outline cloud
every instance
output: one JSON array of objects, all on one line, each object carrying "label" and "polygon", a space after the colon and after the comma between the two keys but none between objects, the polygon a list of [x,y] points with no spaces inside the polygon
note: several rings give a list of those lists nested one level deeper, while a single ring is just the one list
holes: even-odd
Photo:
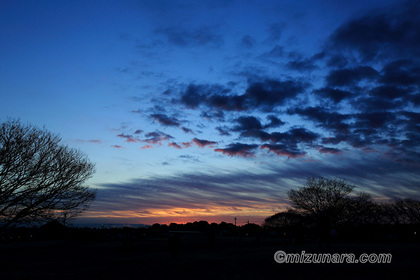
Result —
[{"label": "cloud", "polygon": [[297,60],[292,60],[287,63],[286,66],[287,68],[298,71],[311,71],[319,68],[314,62],[312,59],[295,59]]},{"label": "cloud", "polygon": [[286,26],[286,23],[283,22],[280,22],[271,24],[267,30],[269,34],[267,39],[265,40],[268,42],[276,42],[280,40],[283,32]]},{"label": "cloud", "polygon": [[304,156],[306,153],[297,149],[296,147],[290,147],[290,145],[280,144],[265,144],[260,146],[261,149],[267,149],[272,152],[280,156],[286,156],[292,158],[296,158]]},{"label": "cloud", "polygon": [[140,140],[143,142],[154,144],[160,143],[163,141],[168,141],[175,138],[170,135],[166,134],[160,131],[156,131],[154,132],[150,132],[145,135],[146,139]]},{"label": "cloud", "polygon": [[342,151],[340,149],[328,147],[324,147],[320,146],[319,148],[318,146],[318,150],[320,153],[329,154],[333,154],[337,155],[342,154]]},{"label": "cloud", "polygon": [[285,54],[285,52],[284,47],[277,45],[270,50],[270,51],[265,53],[260,56],[263,58],[280,58],[284,56]]},{"label": "cloud", "polygon": [[260,130],[263,128],[261,122],[255,117],[251,116],[243,117],[245,116],[237,118],[235,122],[240,123],[232,130],[237,131],[243,131],[256,130]]},{"label": "cloud", "polygon": [[318,89],[312,91],[312,93],[322,98],[325,98],[330,100],[334,102],[335,103],[339,103],[344,100],[352,98],[354,95],[352,92],[334,88],[329,87],[326,87]]},{"label": "cloud", "polygon": [[271,108],[276,105],[283,105],[286,100],[297,97],[298,94],[303,93],[307,86],[306,84],[290,79],[285,81],[281,81],[272,79],[268,79],[258,82],[254,82],[249,85],[247,89],[245,94],[246,100],[250,103],[250,107],[258,107],[262,106],[266,108]]},{"label": "cloud", "polygon": [[351,157],[344,161],[306,161],[298,158],[292,161],[265,164],[263,168],[256,166],[254,170],[228,170],[215,169],[213,173],[197,172],[185,172],[180,174],[165,176],[156,175],[146,178],[134,178],[123,182],[102,184],[98,190],[96,199],[84,216],[94,216],[102,212],[105,217],[113,213],[128,211],[136,218],[137,222],[149,218],[150,224],[158,221],[161,216],[175,216],[174,211],[186,211],[182,215],[187,219],[194,219],[199,212],[206,219],[211,219],[215,216],[223,216],[222,212],[237,216],[241,212],[232,209],[243,209],[248,218],[255,215],[262,222],[265,217],[275,214],[288,206],[287,192],[304,184],[307,177],[340,177],[357,186],[356,192],[365,191],[380,199],[389,198],[403,198],[410,194],[410,198],[420,199],[418,182],[420,177],[417,171],[418,167],[405,162],[396,162],[390,157],[385,157],[376,153],[363,154],[362,160],[358,157]]},{"label": "cloud", "polygon": [[194,132],[190,129],[185,127],[181,127],[181,128],[185,134],[186,133],[194,134]]},{"label": "cloud", "polygon": [[249,82],[247,88],[243,94],[231,94],[231,89],[218,85],[200,85],[192,84],[188,85],[185,91],[181,92],[180,102],[190,108],[195,108],[202,105],[219,110],[232,111],[244,111],[250,109],[270,110],[277,106],[282,105],[288,100],[295,98],[306,90],[309,84],[292,79],[288,79],[283,81],[274,79],[264,78],[264,79]]},{"label": "cloud", "polygon": [[[207,128],[214,130],[220,138],[210,143],[233,143],[224,148],[217,147],[216,151],[227,155],[254,156],[258,153],[267,155],[261,149],[277,155],[296,159],[315,151],[317,156],[336,155],[343,156],[354,149],[383,152],[391,146],[404,156],[412,160],[416,158],[415,143],[419,136],[418,126],[414,123],[409,112],[414,113],[420,104],[420,72],[418,50],[413,47],[418,45],[417,39],[419,32],[413,25],[419,21],[419,17],[415,12],[419,5],[409,1],[393,8],[385,8],[365,14],[342,24],[327,40],[325,47],[311,55],[292,50],[277,44],[285,24],[272,25],[269,31],[271,40],[266,49],[255,56],[258,63],[280,66],[284,72],[276,74],[253,62],[235,64],[236,69],[225,83],[170,82],[160,92],[171,92],[163,95],[173,108],[166,110],[157,109],[148,117],[165,127],[179,127],[185,133],[194,133],[175,117],[185,108],[196,111],[188,116],[201,116],[198,120],[190,118],[189,123],[200,129],[195,133],[204,133]],[[160,29],[161,34],[180,46],[199,45],[195,32],[198,28],[176,30],[170,29]],[[182,142],[177,139],[166,138],[184,148],[194,145],[204,147],[207,140],[195,138],[190,142]],[[244,47],[255,47],[255,39],[248,34],[241,38]],[[290,69],[302,72],[300,76]],[[308,75],[304,71],[315,71]],[[403,49],[407,52],[392,51]],[[154,102],[162,102],[157,97]],[[157,141],[150,137],[149,142]],[[204,39],[202,45],[208,45]],[[360,32],[360,27],[367,28]],[[403,31],[400,35],[395,31]]]},{"label": "cloud", "polygon": [[348,87],[355,86],[362,80],[374,81],[379,75],[379,74],[376,70],[369,66],[359,66],[355,68],[349,68],[336,70],[332,70],[329,74],[326,79],[328,86],[333,87],[339,86],[344,86]]},{"label": "cloud", "polygon": [[183,146],[187,148],[191,147],[193,143],[191,142],[183,142],[181,143],[182,145]]},{"label": "cloud", "polygon": [[213,141],[206,140],[202,139],[194,138],[192,139],[192,143],[193,143],[202,148],[206,147],[207,146],[213,147],[213,146],[217,144],[217,142]]},{"label": "cloud", "polygon": [[239,172],[227,172],[221,170],[212,174],[200,173],[184,173],[177,176],[154,176],[147,179],[134,179],[119,183],[112,183],[102,184],[97,194],[97,198],[86,214],[93,213],[112,213],[130,211],[139,219],[150,217],[155,219],[152,223],[162,216],[196,216],[201,214],[207,216],[206,220],[214,216],[233,215],[240,217],[239,213],[246,210],[245,214],[249,220],[256,216],[261,222],[264,218],[277,212],[286,205],[287,201],[283,195],[286,191],[282,182],[282,178],[265,173]]},{"label": "cloud", "polygon": [[373,61],[376,59],[386,59],[390,57],[420,57],[420,31],[418,27],[420,24],[420,3],[413,0],[395,4],[397,6],[384,10],[374,11],[359,18],[352,20],[338,28],[331,37],[332,48],[343,50],[352,50],[357,51],[364,61]]},{"label": "cloud", "polygon": [[180,125],[180,123],[178,119],[174,117],[170,117],[165,114],[151,114],[150,117],[164,126],[172,126],[179,127]]},{"label": "cloud", "polygon": [[400,88],[395,86],[379,86],[374,88],[369,92],[370,94],[371,95],[379,97],[383,99],[387,99],[392,100],[399,98],[404,98],[409,95],[409,90],[404,88]]},{"label": "cloud", "polygon": [[228,130],[228,128],[224,127],[216,127],[216,129],[219,133],[219,135],[224,136],[230,136],[230,134]]},{"label": "cloud", "polygon": [[220,47],[223,43],[223,39],[221,35],[215,32],[216,28],[214,27],[204,26],[189,30],[178,27],[172,27],[160,28],[155,31],[156,34],[162,35],[166,38],[167,42],[171,44],[179,47],[202,46]]},{"label": "cloud", "polygon": [[181,94],[181,103],[185,105],[189,108],[196,108],[205,101],[208,96],[224,95],[230,92],[230,89],[216,84],[189,84],[185,90]]},{"label": "cloud", "polygon": [[308,107],[306,108],[299,108],[289,109],[288,112],[290,114],[297,114],[303,117],[307,120],[311,121],[317,124],[317,125],[326,129],[341,133],[348,133],[350,126],[346,121],[350,120],[350,115],[333,112],[329,112],[327,109],[319,107]]},{"label": "cloud", "polygon": [[228,147],[223,149],[215,149],[214,151],[223,153],[224,154],[231,156],[253,157],[255,156],[253,152],[258,146],[259,145],[251,144],[238,143],[235,143],[228,145]]},{"label": "cloud", "polygon": [[127,135],[122,133],[120,134],[119,134],[116,136],[124,139],[125,139],[126,142],[133,143],[140,142],[140,139],[135,138],[131,135]]},{"label": "cloud", "polygon": [[270,122],[268,124],[264,125],[264,128],[273,128],[281,126],[285,124],[286,123],[280,120],[280,119],[273,115],[268,115],[267,118]]},{"label": "cloud", "polygon": [[178,144],[174,142],[172,142],[168,143],[169,148],[170,147],[173,147],[177,149],[182,149],[182,147]]},{"label": "cloud", "polygon": [[153,146],[149,145],[144,145],[146,146],[142,146],[141,149],[153,149]]},{"label": "cloud", "polygon": [[76,141],[82,143],[86,143],[101,144],[102,142],[102,141],[98,139],[94,139],[88,140],[77,139]]},{"label": "cloud", "polygon": [[111,145],[112,148],[120,149],[125,148],[125,147],[118,145]]},{"label": "cloud", "polygon": [[247,48],[251,48],[257,44],[256,39],[249,35],[244,35],[246,36],[243,36],[240,43],[241,43],[241,45]]},{"label": "cloud", "polygon": [[382,77],[380,78],[380,82],[386,85],[390,85],[403,87],[416,86],[414,85],[420,86],[420,69],[413,59],[396,59],[398,60],[391,61],[386,64],[382,70]]}]

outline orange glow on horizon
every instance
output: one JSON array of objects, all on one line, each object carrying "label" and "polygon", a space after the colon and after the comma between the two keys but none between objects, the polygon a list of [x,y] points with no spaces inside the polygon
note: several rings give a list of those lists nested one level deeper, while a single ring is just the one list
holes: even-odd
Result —
[{"label": "orange glow on horizon", "polygon": [[277,204],[270,208],[253,207],[226,207],[196,208],[183,208],[179,207],[164,209],[148,209],[112,211],[89,211],[84,214],[82,218],[110,220],[116,221],[119,220],[124,222],[133,221],[129,223],[140,223],[149,224],[158,223],[163,224],[178,223],[178,224],[204,220],[210,223],[214,222],[219,223],[223,221],[229,223],[234,223],[234,218],[237,217],[237,225],[246,224],[248,221],[261,224],[265,218],[285,210],[288,205],[281,205]]}]

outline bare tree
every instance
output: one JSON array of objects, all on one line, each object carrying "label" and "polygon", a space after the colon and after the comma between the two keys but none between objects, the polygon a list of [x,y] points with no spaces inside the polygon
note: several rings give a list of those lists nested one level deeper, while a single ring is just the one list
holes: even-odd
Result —
[{"label": "bare tree", "polygon": [[336,210],[338,215],[337,223],[350,225],[355,224],[372,224],[377,223],[380,219],[380,215],[378,205],[374,203],[372,197],[368,194],[364,192],[360,192],[357,196],[349,197],[344,198],[340,204],[340,208]]},{"label": "bare tree", "polygon": [[30,124],[24,126],[19,120],[9,120],[0,124],[0,229],[19,223],[37,221],[48,219],[61,219],[65,220],[76,216],[86,209],[95,198],[96,192],[82,185],[94,172],[94,165],[80,152],[59,144],[61,139],[57,136],[44,129],[40,129]]},{"label": "bare tree", "polygon": [[290,190],[288,193],[289,199],[293,202],[292,206],[299,211],[300,211],[313,217],[316,223],[319,234],[319,240],[318,247],[325,243],[328,249],[331,239],[330,233],[331,227],[339,222],[344,208],[345,210],[348,200],[348,194],[350,194],[355,187],[342,180],[336,179],[314,178],[308,178],[306,184],[306,185],[296,190]]},{"label": "bare tree", "polygon": [[420,201],[415,200],[411,199],[394,199],[393,201],[383,202],[379,204],[382,219],[383,223],[399,225],[400,224],[420,224]]},{"label": "bare tree", "polygon": [[337,210],[345,200],[346,196],[351,193],[355,186],[349,184],[342,180],[336,179],[314,178],[308,178],[305,186],[302,187],[297,190],[290,190],[288,193],[289,198],[292,202],[292,206],[298,210],[306,212],[310,214],[317,215],[327,212],[331,213]]}]

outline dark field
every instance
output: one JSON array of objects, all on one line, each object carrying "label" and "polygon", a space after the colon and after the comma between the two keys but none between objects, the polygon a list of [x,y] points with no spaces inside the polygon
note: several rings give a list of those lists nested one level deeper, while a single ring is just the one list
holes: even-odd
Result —
[{"label": "dark field", "polygon": [[[134,241],[130,244],[124,244],[120,241],[79,241],[73,240],[31,241],[12,243],[0,243],[0,279],[417,279],[420,268],[420,243],[333,243],[330,249],[319,249],[315,243],[293,246],[287,242],[273,239],[263,239],[258,242],[254,239],[244,239],[237,241],[233,238],[224,238],[216,239],[213,249],[209,249],[205,239],[192,239],[182,240],[180,252],[178,258],[172,260],[168,246],[168,238],[148,238]],[[273,254],[279,250],[300,253],[303,249],[307,252],[354,253],[358,258],[361,253],[392,253],[392,264],[279,264],[274,261]]]}]

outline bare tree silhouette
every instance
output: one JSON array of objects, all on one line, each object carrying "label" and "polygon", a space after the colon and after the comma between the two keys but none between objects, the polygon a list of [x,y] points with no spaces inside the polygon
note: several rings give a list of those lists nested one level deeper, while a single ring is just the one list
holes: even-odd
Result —
[{"label": "bare tree silhouette", "polygon": [[314,178],[308,178],[305,186],[301,187],[297,190],[290,190],[287,195],[292,202],[292,205],[295,209],[309,213],[313,215],[319,215],[324,214],[327,212],[331,215],[335,214],[341,207],[347,195],[356,187],[349,184],[342,180],[336,179]]},{"label": "bare tree silhouette", "polygon": [[305,186],[301,187],[297,190],[290,190],[288,193],[289,198],[292,202],[292,206],[297,210],[309,215],[313,217],[317,226],[319,234],[319,243],[320,245],[325,242],[328,248],[330,241],[330,231],[332,226],[336,224],[347,205],[349,205],[347,197],[353,190],[355,186],[349,184],[342,180],[336,179],[314,178],[308,178]]},{"label": "bare tree silhouette", "polygon": [[44,129],[40,129],[30,124],[24,126],[19,120],[9,120],[0,124],[0,229],[23,222],[39,221],[46,219],[60,219],[65,220],[76,216],[86,209],[95,198],[96,192],[82,185],[94,173],[94,165],[80,152],[59,144],[61,139],[57,136]]}]

